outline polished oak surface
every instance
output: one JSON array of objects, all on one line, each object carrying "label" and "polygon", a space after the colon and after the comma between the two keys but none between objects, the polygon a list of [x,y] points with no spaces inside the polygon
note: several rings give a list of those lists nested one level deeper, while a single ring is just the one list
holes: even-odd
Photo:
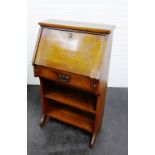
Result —
[{"label": "polished oak surface", "polygon": [[81,92],[81,91],[70,88],[64,87],[65,86],[60,86],[53,83],[51,85],[50,82],[46,81],[47,82],[46,87],[47,87],[46,89],[45,98],[47,98],[58,102],[67,106],[68,105],[70,106],[89,113],[95,114],[96,110],[96,97],[97,96],[86,93]]},{"label": "polished oak surface", "polygon": [[36,45],[34,57],[33,62],[34,71],[34,75],[40,79],[41,90],[42,108],[42,116],[40,125],[42,128],[49,116],[63,122],[64,122],[72,125],[92,133],[92,137],[90,143],[90,147],[93,146],[97,135],[101,128],[102,120],[104,111],[106,94],[108,77],[110,58],[111,48],[112,42],[113,26],[102,25],[81,23],[64,21],[50,20],[51,21],[40,22],[40,29]]},{"label": "polished oak surface", "polygon": [[[67,72],[61,70],[61,71],[56,69],[50,68],[45,67],[41,66],[34,65],[34,75],[37,77],[39,77],[47,79],[54,81],[59,84],[62,85],[70,86],[71,87],[86,91],[86,92],[90,92],[96,94],[100,94],[99,87],[99,82],[96,80],[89,78],[88,77],[77,74],[75,74]],[[60,78],[62,75],[70,78],[66,79],[68,80],[63,80]]]},{"label": "polished oak surface", "polygon": [[75,126],[87,131],[91,133],[93,132],[94,119],[93,119],[82,113],[79,113],[76,111],[71,110],[70,108],[61,106],[55,103],[56,104],[50,104],[52,105],[47,104],[47,114],[48,116],[64,122]]},{"label": "polished oak surface", "polygon": [[80,22],[70,21],[66,21],[53,19],[51,20],[43,21],[39,23],[41,26],[45,27],[49,27],[61,29],[75,30],[87,32],[96,33],[103,34],[107,34],[111,33],[111,31],[116,27],[113,25],[97,24],[92,23]]},{"label": "polished oak surface", "polygon": [[104,49],[103,51],[105,45],[104,36],[97,35],[91,34],[80,33],[74,32],[70,32],[45,28],[43,28],[42,32],[35,62],[35,64],[43,66],[50,67],[82,75],[87,76],[92,78],[96,78],[98,73],[99,66],[101,55],[104,51]]}]

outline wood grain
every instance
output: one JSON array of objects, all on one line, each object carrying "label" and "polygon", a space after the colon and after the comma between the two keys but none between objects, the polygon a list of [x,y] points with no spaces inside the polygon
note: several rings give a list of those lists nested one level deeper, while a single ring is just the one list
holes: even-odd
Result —
[{"label": "wood grain", "polygon": [[103,48],[104,38],[103,36],[97,35],[79,33],[62,31],[43,28],[43,30],[38,48],[37,55],[35,60],[35,64],[38,65],[54,68],[61,70],[86,76],[93,78],[97,78],[100,59],[102,52],[104,52]]},{"label": "wood grain", "polygon": [[60,106],[59,106],[56,104],[52,104],[50,108],[49,104],[48,107],[46,114],[51,117],[59,120],[69,124],[75,126],[92,133],[93,132],[94,120],[89,117],[88,116],[81,113],[76,112],[66,107]]},{"label": "wood grain", "polygon": [[76,30],[78,30],[86,32],[92,32],[102,34],[108,34],[116,27],[113,25],[108,25],[98,24],[90,23],[78,22],[68,21],[56,20],[52,19],[54,20],[50,20],[39,22],[40,25],[45,27],[49,27],[61,29]]},{"label": "wood grain", "polygon": [[[91,92],[95,94],[99,94],[101,92],[97,92],[100,91],[96,88],[98,88],[98,80],[91,79],[91,78],[83,76],[76,74],[71,73],[59,70],[51,68],[50,69],[46,67],[34,65],[34,74],[37,78],[37,76],[48,79],[52,80],[60,84],[74,87],[78,89],[82,89],[86,91]],[[66,82],[60,81],[59,78],[59,74],[63,74],[69,76],[69,80]],[[94,87],[94,86],[94,81],[96,85],[96,87]]]},{"label": "wood grain", "polygon": [[53,83],[52,87],[47,89],[47,92],[44,96],[47,98],[61,103],[67,105],[90,113],[95,114],[96,110],[96,104],[95,106],[96,100],[95,96],[87,93],[82,93],[84,92],[78,91],[73,89],[60,86],[54,85]]},{"label": "wood grain", "polygon": [[55,20],[50,20],[52,21],[41,22],[41,32],[39,33],[38,40],[36,46],[33,63],[34,71],[34,75],[40,78],[41,89],[42,107],[42,113],[43,115],[41,123],[43,125],[46,121],[47,117],[51,117],[61,121],[77,127],[92,133],[92,137],[90,143],[90,148],[94,145],[97,135],[101,128],[104,111],[109,69],[111,48],[112,42],[113,26],[110,26],[91,24],[72,22],[63,22]]}]

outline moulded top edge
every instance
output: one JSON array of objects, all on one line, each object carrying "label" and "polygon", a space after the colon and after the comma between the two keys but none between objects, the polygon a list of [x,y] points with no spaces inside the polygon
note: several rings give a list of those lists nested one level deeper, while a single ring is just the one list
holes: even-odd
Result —
[{"label": "moulded top edge", "polygon": [[57,20],[53,19],[55,20],[48,20],[41,22],[39,22],[39,25],[47,27],[50,27],[64,29],[70,29],[77,30],[86,31],[100,33],[104,33],[108,34],[112,32],[111,31],[116,27],[113,25],[109,25],[97,24],[91,23],[77,22],[69,21]]}]

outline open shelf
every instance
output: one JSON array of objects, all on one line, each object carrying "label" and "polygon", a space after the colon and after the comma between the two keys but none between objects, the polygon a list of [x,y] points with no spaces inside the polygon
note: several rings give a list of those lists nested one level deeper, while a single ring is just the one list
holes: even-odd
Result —
[{"label": "open shelf", "polygon": [[95,96],[94,96],[90,94],[75,90],[71,88],[64,88],[53,84],[50,88],[49,90],[47,87],[46,94],[45,92],[44,97],[61,103],[62,104],[76,108],[80,110],[94,114],[95,114],[96,110],[95,109],[95,100],[96,100]]},{"label": "open shelf", "polygon": [[76,111],[68,107],[64,106],[61,105],[61,106],[57,103],[56,102],[48,101],[47,107],[47,111],[46,114],[51,117],[61,121],[77,127],[85,130],[91,133],[93,132],[94,121],[94,117],[83,113],[79,111],[78,113],[76,109]]}]

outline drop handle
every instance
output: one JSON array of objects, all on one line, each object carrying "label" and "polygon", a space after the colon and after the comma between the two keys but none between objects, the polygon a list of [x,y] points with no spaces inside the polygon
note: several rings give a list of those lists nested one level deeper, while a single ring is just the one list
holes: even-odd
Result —
[{"label": "drop handle", "polygon": [[59,80],[63,82],[67,82],[68,81],[70,77],[66,75],[63,74],[59,74],[58,76]]}]

